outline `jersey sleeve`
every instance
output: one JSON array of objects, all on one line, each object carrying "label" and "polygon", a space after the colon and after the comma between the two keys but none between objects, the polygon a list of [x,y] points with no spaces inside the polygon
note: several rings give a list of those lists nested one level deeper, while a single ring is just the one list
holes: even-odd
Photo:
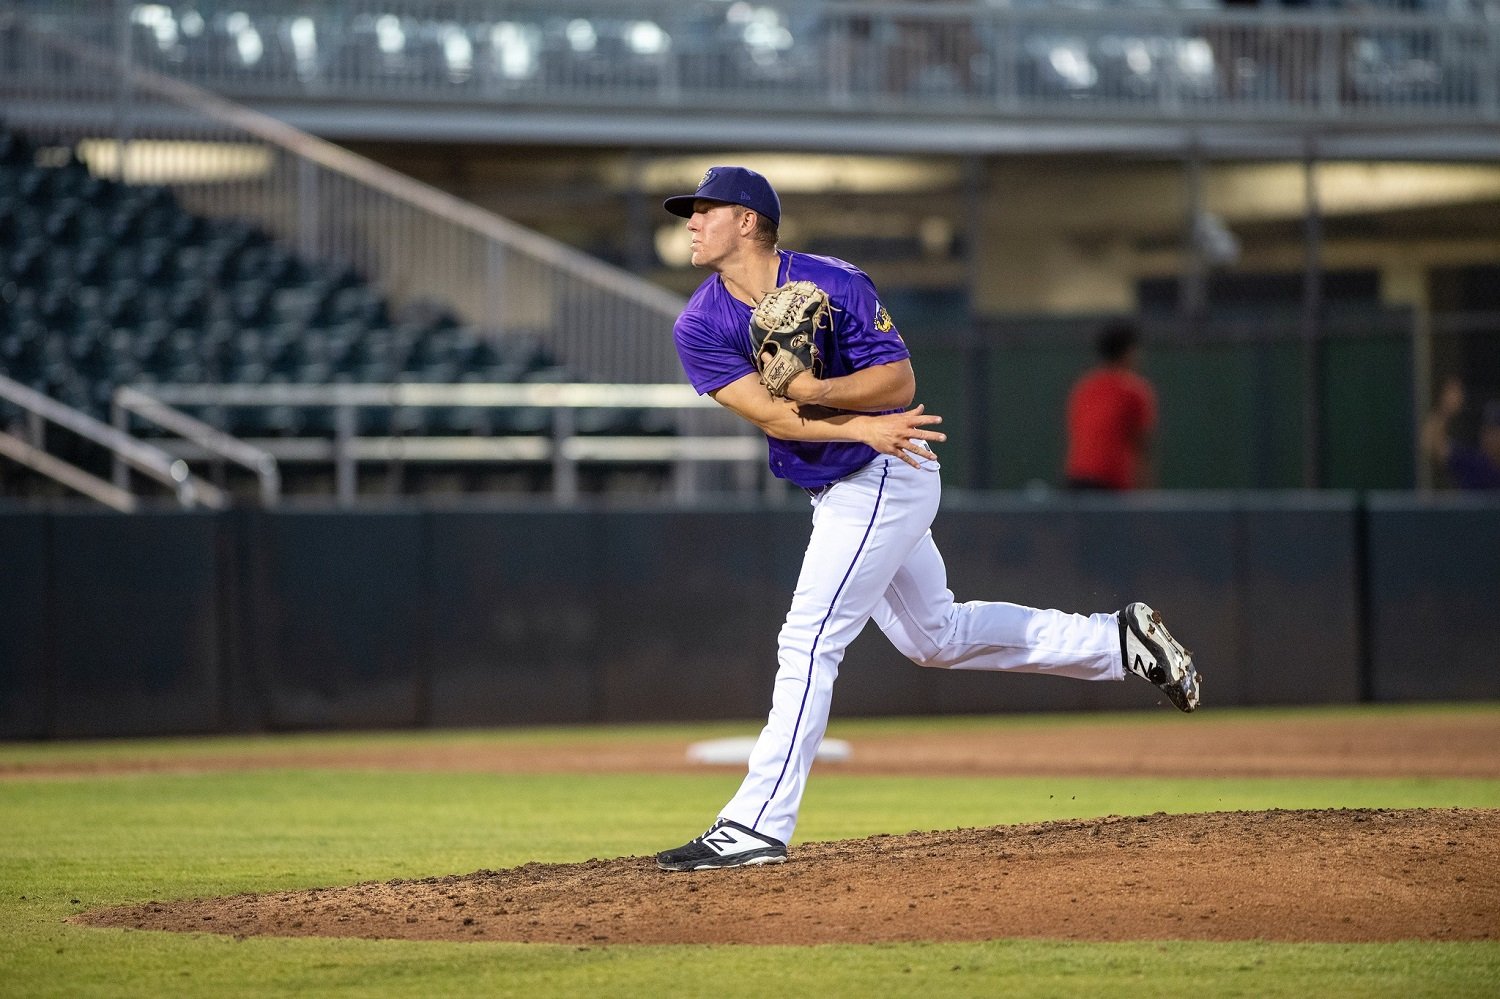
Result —
[{"label": "jersey sleeve", "polygon": [[748,335],[745,342],[746,352],[741,352],[700,315],[694,312],[683,312],[674,325],[674,339],[679,358],[689,381],[700,395],[711,393],[755,370],[748,353]]},{"label": "jersey sleeve", "polygon": [[843,353],[853,371],[910,358],[909,351],[890,315],[880,302],[873,282],[863,273],[854,273],[851,277],[843,293],[841,302],[834,303],[842,310],[834,325],[842,343]]}]

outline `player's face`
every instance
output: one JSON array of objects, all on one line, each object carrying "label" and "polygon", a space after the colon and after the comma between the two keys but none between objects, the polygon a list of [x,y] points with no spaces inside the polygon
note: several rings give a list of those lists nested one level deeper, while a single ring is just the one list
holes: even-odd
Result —
[{"label": "player's face", "polygon": [[744,212],[736,206],[716,201],[699,200],[694,203],[693,215],[688,219],[687,227],[691,237],[691,264],[696,267],[712,268],[728,257],[735,247],[740,237],[740,219]]}]

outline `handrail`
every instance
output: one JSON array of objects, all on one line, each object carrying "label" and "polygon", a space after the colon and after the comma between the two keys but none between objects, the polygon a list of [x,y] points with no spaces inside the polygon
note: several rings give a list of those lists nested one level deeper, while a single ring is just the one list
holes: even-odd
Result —
[{"label": "handrail", "polygon": [[216,509],[227,507],[227,498],[216,486],[193,475],[185,462],[160,449],[144,443],[115,428],[6,376],[0,374],[0,397],[110,451],[132,467],[172,489],[179,503],[186,508],[200,504]]},{"label": "handrail", "polygon": [[401,383],[271,384],[153,384],[134,387],[135,394],[174,405],[208,406],[215,405],[238,406],[280,405],[297,406],[428,406],[494,408],[513,407],[706,409],[719,410],[719,406],[683,383],[612,384],[608,383],[429,383],[405,382]]},{"label": "handrail", "polygon": [[280,476],[276,460],[271,454],[221,431],[214,427],[128,386],[117,388],[112,401],[113,422],[117,429],[127,433],[126,414],[132,414],[153,423],[190,441],[209,454],[238,464],[256,473],[260,483],[262,503],[268,507],[278,504],[280,493]]},{"label": "handrail", "polygon": [[[559,503],[577,500],[579,462],[671,462],[677,466],[678,495],[692,495],[689,465],[706,462],[759,463],[764,457],[764,445],[748,426],[735,421],[731,433],[664,437],[577,435],[571,411],[590,408],[703,410],[724,414],[718,405],[681,383],[613,384],[577,383],[365,383],[236,385],[232,384],[155,384],[121,388],[115,398],[135,411],[148,410],[158,423],[194,430],[181,454],[197,460],[225,453],[232,441],[241,463],[253,468],[278,461],[333,461],[337,502],[352,505],[356,491],[355,463],[363,460],[552,462],[553,492]],[[355,434],[353,409],[403,407],[546,408],[555,413],[550,436],[498,437],[361,437]],[[328,407],[335,410],[333,438],[290,438],[258,447],[233,438],[177,410],[175,406],[214,407]]]},{"label": "handrail", "polygon": [[0,454],[28,467],[72,489],[123,513],[131,513],[137,509],[136,497],[127,490],[110,483],[51,454],[9,433],[0,432]]}]

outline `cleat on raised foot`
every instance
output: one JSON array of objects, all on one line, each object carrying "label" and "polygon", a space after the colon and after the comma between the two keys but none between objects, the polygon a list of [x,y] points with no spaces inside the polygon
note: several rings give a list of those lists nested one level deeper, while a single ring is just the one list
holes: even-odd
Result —
[{"label": "cleat on raised foot", "polygon": [[1126,669],[1152,683],[1165,693],[1175,706],[1185,713],[1195,710],[1199,704],[1201,680],[1189,652],[1171,636],[1163,624],[1160,614],[1144,603],[1136,602],[1128,605],[1119,615],[1123,664]]},{"label": "cleat on raised foot", "polygon": [[657,854],[656,859],[659,868],[666,871],[688,871],[784,863],[788,857],[785,844],[731,820],[720,818],[704,833],[681,847]]}]

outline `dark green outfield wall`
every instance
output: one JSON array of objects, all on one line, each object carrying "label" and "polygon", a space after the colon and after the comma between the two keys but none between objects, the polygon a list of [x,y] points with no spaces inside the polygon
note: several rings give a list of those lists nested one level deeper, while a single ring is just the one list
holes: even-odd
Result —
[{"label": "dark green outfield wall", "polygon": [[[775,637],[795,580],[808,525],[804,504],[600,512],[504,509],[110,514],[0,510],[0,738],[88,737],[233,731],[761,717],[769,706]],[[1205,677],[1205,710],[1227,706],[1500,697],[1500,502],[1463,497],[1425,503],[1403,493],[1195,493],[1048,499],[950,494],[934,529],[958,599],[997,599],[1085,612],[1113,610],[1136,598],[1155,603],[1195,653]],[[1041,677],[924,670],[904,661],[872,627],[854,643],[841,673],[834,711],[846,715],[997,712],[1152,707],[1157,693],[1145,683],[1091,684]]]}]

